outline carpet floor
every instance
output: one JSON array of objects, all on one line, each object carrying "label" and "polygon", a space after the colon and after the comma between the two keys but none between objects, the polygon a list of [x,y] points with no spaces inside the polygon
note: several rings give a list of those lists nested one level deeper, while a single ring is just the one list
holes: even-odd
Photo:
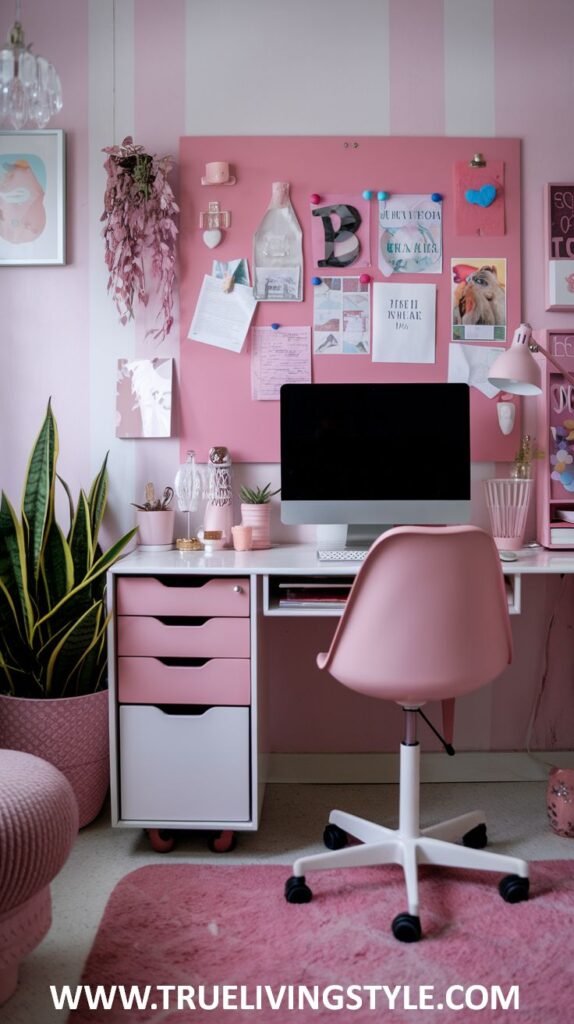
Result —
[{"label": "carpet floor", "polygon": [[[389,1019],[394,1024],[421,1021],[539,1024],[559,1024],[571,1019],[574,970],[569,941],[574,937],[574,861],[551,861],[532,864],[530,901],[510,906],[498,895],[496,874],[420,868],[421,920],[424,938],[414,945],[396,942],[389,928],[394,915],[406,909],[402,870],[392,867],[317,872],[310,880],[315,898],[309,905],[286,904],[282,889],[289,870],[281,866],[158,865],[140,868],[121,879],[110,897],[81,979],[84,985],[105,987],[107,996],[114,993],[111,1009],[89,1009],[84,993],[68,1024],[119,1024],[125,1020],[169,1024],[202,1024],[207,1021],[276,1024],[317,1021],[372,1022]],[[147,1007],[124,1009],[120,985],[129,999],[131,986],[138,986]]]}]

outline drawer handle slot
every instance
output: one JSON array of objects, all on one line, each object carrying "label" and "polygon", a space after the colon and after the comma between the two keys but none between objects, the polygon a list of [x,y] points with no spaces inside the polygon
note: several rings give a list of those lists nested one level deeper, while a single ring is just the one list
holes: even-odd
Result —
[{"label": "drawer handle slot", "polygon": [[212,705],[166,704],[166,705],[160,704],[152,705],[165,715],[180,716],[184,715],[187,717],[199,717],[211,710]]},{"label": "drawer handle slot", "polygon": [[211,616],[205,616],[201,617],[195,616],[152,616],[158,621],[167,626],[201,626],[208,622]]},{"label": "drawer handle slot", "polygon": [[[183,588],[187,589],[196,588],[200,588],[213,581],[214,577],[209,575],[195,576],[181,576],[176,573],[171,575],[159,575],[151,577],[141,577],[144,578],[150,578],[154,579],[163,586],[171,588]],[[235,580],[237,577],[233,577]]]},{"label": "drawer handle slot", "polygon": [[182,657],[157,657],[156,660],[169,667],[201,667],[214,659],[208,658]]}]

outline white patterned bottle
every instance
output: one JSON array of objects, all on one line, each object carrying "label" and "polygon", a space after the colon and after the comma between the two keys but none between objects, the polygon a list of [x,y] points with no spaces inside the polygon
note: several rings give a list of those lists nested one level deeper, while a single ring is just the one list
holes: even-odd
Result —
[{"label": "white patterned bottle", "polygon": [[274,182],[269,206],[254,236],[254,297],[259,300],[276,301],[301,301],[302,297],[303,262],[302,231],[290,199],[290,187],[288,182]]}]

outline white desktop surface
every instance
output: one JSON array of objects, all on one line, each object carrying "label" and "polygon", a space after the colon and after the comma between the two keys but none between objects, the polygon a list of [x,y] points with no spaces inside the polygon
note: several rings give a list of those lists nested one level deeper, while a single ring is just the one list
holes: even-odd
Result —
[{"label": "white desktop surface", "polygon": [[[318,559],[316,546],[312,544],[273,545],[270,549],[240,552],[230,549],[207,554],[203,551],[191,552],[181,552],[177,550],[157,552],[144,552],[137,549],[116,562],[110,571],[115,574],[161,574],[198,573],[227,575],[232,573],[262,575],[290,574],[335,576],[356,574],[362,562],[336,561],[323,562]],[[527,548],[518,551],[516,561],[501,562],[502,571],[507,575],[549,574],[554,575],[574,573],[574,551],[547,550],[540,547]]]}]

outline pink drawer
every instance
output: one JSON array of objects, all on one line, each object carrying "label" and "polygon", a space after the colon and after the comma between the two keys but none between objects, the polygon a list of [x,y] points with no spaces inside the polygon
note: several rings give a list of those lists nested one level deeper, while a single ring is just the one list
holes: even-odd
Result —
[{"label": "pink drawer", "polygon": [[174,585],[181,580],[180,576],[174,575],[172,585],[154,577],[135,576],[118,578],[116,594],[117,600],[116,613],[120,615],[223,616],[249,616],[249,579],[241,578],[210,578],[200,585],[194,586]]},{"label": "pink drawer", "polygon": [[212,659],[199,666],[179,665],[167,665],[156,658],[134,657],[119,657],[118,662],[118,698],[121,703],[154,704],[170,704],[250,705],[250,660],[237,658]]},{"label": "pink drawer", "polygon": [[174,624],[166,623],[157,618],[145,616],[121,616],[117,617],[117,651],[120,656],[150,657],[250,658],[250,620],[246,618],[211,618],[199,624]]}]

